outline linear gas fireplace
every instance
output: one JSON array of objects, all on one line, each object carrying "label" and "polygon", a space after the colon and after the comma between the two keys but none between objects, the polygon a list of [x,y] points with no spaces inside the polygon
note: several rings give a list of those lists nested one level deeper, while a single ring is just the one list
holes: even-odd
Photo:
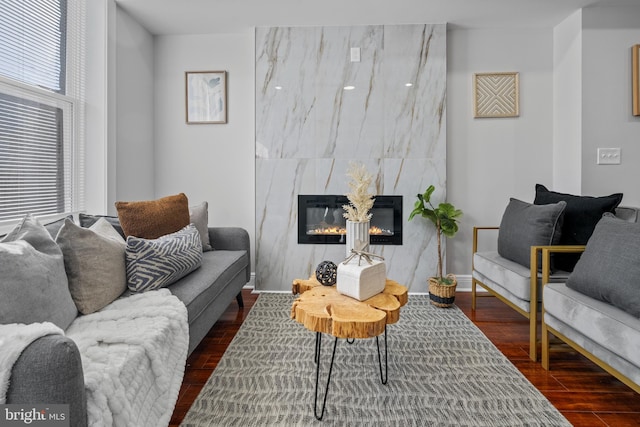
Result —
[{"label": "linear gas fireplace", "polygon": [[[343,195],[298,195],[298,244],[346,244],[346,221],[343,216],[343,205],[348,204],[348,198]],[[402,245],[402,196],[376,196],[372,212],[370,232],[370,243],[376,245]]]}]

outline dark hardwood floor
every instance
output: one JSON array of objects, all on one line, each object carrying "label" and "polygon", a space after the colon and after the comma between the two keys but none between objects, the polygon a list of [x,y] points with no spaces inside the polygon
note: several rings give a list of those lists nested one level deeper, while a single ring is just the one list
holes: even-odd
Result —
[{"label": "dark hardwood floor", "polygon": [[[551,356],[551,371],[544,370],[539,362],[535,363],[528,358],[528,320],[518,314],[496,299],[491,297],[481,298],[474,314],[471,310],[471,293],[459,292],[456,296],[456,304],[527,378],[537,388],[551,401],[574,426],[608,426],[615,427],[640,426],[640,396],[622,383],[574,351],[553,352]],[[182,420],[247,315],[258,296],[245,288],[243,295],[245,305],[242,310],[233,302],[187,361],[187,369],[170,425],[177,426]]]}]

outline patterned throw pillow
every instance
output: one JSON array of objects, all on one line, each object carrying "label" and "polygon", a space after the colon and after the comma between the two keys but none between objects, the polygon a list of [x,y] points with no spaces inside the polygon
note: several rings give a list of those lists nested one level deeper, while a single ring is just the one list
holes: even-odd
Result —
[{"label": "patterned throw pillow", "polygon": [[177,232],[152,240],[129,236],[127,240],[126,255],[127,285],[129,289],[135,292],[142,292],[157,289],[168,286],[197,268],[201,265],[202,257],[202,246],[199,232],[194,224],[190,224]]}]

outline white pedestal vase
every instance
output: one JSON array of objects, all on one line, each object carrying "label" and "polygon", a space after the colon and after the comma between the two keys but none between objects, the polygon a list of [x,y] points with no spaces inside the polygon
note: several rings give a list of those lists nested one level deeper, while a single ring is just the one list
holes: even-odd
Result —
[{"label": "white pedestal vase", "polygon": [[369,233],[370,225],[370,221],[362,222],[355,222],[348,220],[346,222],[346,255],[347,257],[351,255],[351,249],[357,248],[356,241],[365,242],[365,246],[361,250],[369,251],[370,240]]}]

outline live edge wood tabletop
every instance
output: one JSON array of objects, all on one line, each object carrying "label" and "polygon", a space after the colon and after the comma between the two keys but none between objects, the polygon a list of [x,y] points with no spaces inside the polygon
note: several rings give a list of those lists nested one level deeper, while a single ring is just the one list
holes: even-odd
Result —
[{"label": "live edge wood tabletop", "polygon": [[322,286],[313,275],[308,279],[294,279],[292,286],[292,293],[301,295],[292,303],[291,318],[297,321],[313,332],[327,333],[337,338],[368,338],[377,336],[384,333],[386,325],[395,323],[399,320],[400,308],[408,302],[408,292],[407,288],[390,279],[386,280],[385,289],[380,293],[366,300],[362,301],[338,293],[335,286]]}]

